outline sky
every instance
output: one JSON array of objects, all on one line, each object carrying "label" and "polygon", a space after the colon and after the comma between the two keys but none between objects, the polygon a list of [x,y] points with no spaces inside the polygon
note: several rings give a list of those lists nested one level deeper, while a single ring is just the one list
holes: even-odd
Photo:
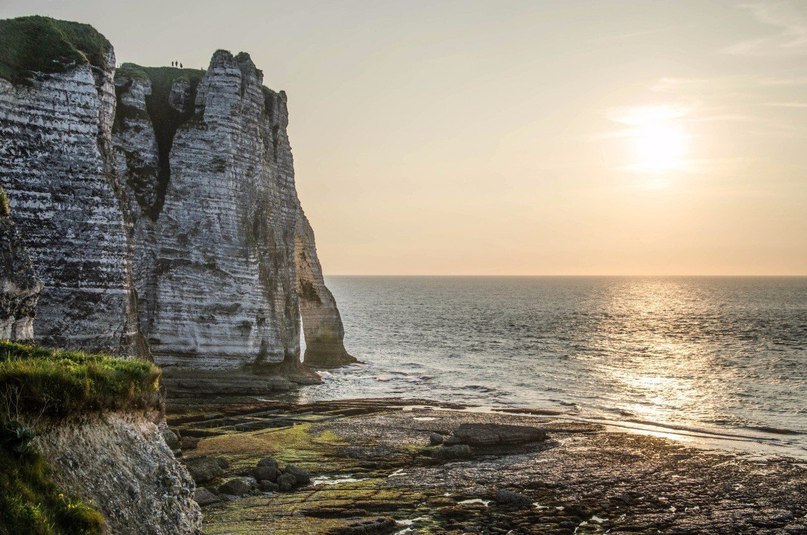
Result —
[{"label": "sky", "polygon": [[163,66],[178,58],[187,67],[205,68],[216,48],[249,52],[269,87],[288,92],[291,137],[299,196],[314,228],[325,274],[422,275],[807,275],[807,1],[506,1],[371,0],[295,1],[78,1],[0,0],[0,18],[36,14],[91,23],[114,44],[118,61]]}]

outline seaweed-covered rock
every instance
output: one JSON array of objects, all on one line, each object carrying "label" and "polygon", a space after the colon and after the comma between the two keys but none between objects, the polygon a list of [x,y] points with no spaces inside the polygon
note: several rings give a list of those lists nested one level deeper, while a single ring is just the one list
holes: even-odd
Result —
[{"label": "seaweed-covered rock", "polygon": [[294,477],[296,486],[307,485],[311,480],[311,474],[307,471],[292,464],[288,464],[283,471],[284,474],[288,474]]},{"label": "seaweed-covered rock", "polygon": [[194,481],[198,484],[207,482],[224,474],[224,470],[215,457],[196,457],[183,460],[185,465]]},{"label": "seaweed-covered rock", "polygon": [[454,432],[451,438],[451,442],[473,446],[499,446],[514,445],[544,441],[548,435],[545,430],[534,427],[518,425],[483,423],[462,423]]},{"label": "seaweed-covered rock", "polygon": [[293,490],[297,483],[294,475],[288,473],[284,473],[279,476],[277,480],[277,483],[279,487],[279,490],[286,492]]},{"label": "seaweed-covered rock", "polygon": [[276,467],[270,466],[258,466],[252,472],[254,477],[259,481],[267,481],[276,482],[281,472]]},{"label": "seaweed-covered rock", "polygon": [[218,487],[219,492],[225,494],[236,496],[243,496],[248,494],[257,487],[257,483],[253,477],[238,477],[237,478],[233,478],[227,481]]}]

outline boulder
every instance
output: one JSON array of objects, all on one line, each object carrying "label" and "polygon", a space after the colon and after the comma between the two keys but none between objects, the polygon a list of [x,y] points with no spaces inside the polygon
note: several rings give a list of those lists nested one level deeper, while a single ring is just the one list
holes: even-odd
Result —
[{"label": "boulder", "polygon": [[284,474],[289,474],[293,476],[296,482],[296,485],[299,486],[305,485],[311,482],[311,474],[307,471],[292,464],[288,464],[283,471]]},{"label": "boulder", "polygon": [[458,444],[454,445],[441,447],[434,452],[436,458],[443,460],[453,460],[470,458],[473,454],[472,450],[467,444]]},{"label": "boulder", "polygon": [[520,508],[528,508],[532,506],[532,501],[528,496],[515,492],[504,489],[500,489],[495,492],[494,499],[498,504]]},{"label": "boulder", "polygon": [[268,466],[258,466],[257,468],[253,469],[252,473],[256,480],[261,481],[265,481],[276,482],[281,472],[276,467]]},{"label": "boulder", "polygon": [[500,424],[464,423],[453,433],[452,441],[473,446],[492,446],[515,445],[544,441],[547,436],[546,431],[536,427]]},{"label": "boulder", "polygon": [[220,465],[217,459],[213,457],[197,457],[184,460],[184,463],[194,481],[198,484],[207,482],[224,474],[224,470]]},{"label": "boulder", "polygon": [[205,506],[220,501],[220,498],[207,489],[202,487],[200,487],[195,490],[194,495],[194,500],[201,506]]},{"label": "boulder", "polygon": [[218,489],[220,493],[236,496],[243,496],[248,494],[257,487],[257,482],[252,477],[238,477],[229,480],[222,484]]},{"label": "boulder", "polygon": [[288,473],[284,473],[279,476],[277,482],[280,491],[286,492],[290,491],[294,488],[296,484],[296,480],[294,475]]},{"label": "boulder", "polygon": [[181,445],[180,437],[178,433],[166,426],[162,426],[160,430],[164,440],[168,446],[172,450],[176,450],[180,449]]},{"label": "boulder", "polygon": [[189,450],[196,449],[201,438],[195,437],[181,437],[180,444],[180,448],[183,450]]},{"label": "boulder", "polygon": [[266,480],[262,480],[258,482],[259,489],[263,492],[277,492],[279,489],[279,485],[274,482]]},{"label": "boulder", "polygon": [[267,458],[263,458],[257,462],[257,467],[272,467],[276,469],[278,468],[278,464],[276,460],[272,458],[268,457]]},{"label": "boulder", "polygon": [[437,433],[431,433],[429,438],[430,444],[430,445],[434,446],[442,444],[444,442],[444,438],[441,434]]}]

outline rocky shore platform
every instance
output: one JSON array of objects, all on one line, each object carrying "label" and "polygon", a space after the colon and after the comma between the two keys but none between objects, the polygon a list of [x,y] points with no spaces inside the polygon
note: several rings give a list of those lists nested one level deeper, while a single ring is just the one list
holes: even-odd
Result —
[{"label": "rocky shore platform", "polygon": [[183,460],[198,483],[197,498],[203,505],[205,534],[309,534],[578,533],[807,533],[807,469],[801,460],[694,448],[667,438],[611,431],[598,424],[572,421],[550,412],[494,413],[424,402],[385,399],[338,401],[298,404],[278,402],[223,402],[169,407],[168,422]]}]

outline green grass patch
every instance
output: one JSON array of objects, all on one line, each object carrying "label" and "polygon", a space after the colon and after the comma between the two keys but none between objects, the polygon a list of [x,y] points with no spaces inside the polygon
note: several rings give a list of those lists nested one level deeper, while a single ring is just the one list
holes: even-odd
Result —
[{"label": "green grass patch", "polygon": [[21,420],[27,417],[44,415],[60,417],[83,412],[158,407],[160,402],[159,391],[160,370],[152,363],[137,359],[122,359],[101,355],[32,346],[0,340],[0,420]]},{"label": "green grass patch", "polygon": [[101,534],[104,529],[104,518],[98,510],[74,497],[61,493],[52,480],[49,466],[33,445],[36,429],[29,427],[28,422],[37,422],[43,415],[51,419],[95,411],[158,407],[160,402],[159,389],[160,370],[151,362],[32,346],[0,340],[0,535]]},{"label": "green grass patch", "polygon": [[69,535],[103,534],[104,519],[102,514],[91,506],[75,498],[60,492],[50,478],[50,469],[41,455],[34,453],[20,455],[0,446],[0,534],[5,535],[25,534],[38,535],[64,534]]},{"label": "green grass patch", "polygon": [[16,84],[30,84],[33,72],[51,73],[64,72],[72,66],[89,63],[94,66],[104,66],[106,56],[111,48],[109,41],[90,25],[38,16],[28,16],[12,19],[0,20],[0,76]]}]

